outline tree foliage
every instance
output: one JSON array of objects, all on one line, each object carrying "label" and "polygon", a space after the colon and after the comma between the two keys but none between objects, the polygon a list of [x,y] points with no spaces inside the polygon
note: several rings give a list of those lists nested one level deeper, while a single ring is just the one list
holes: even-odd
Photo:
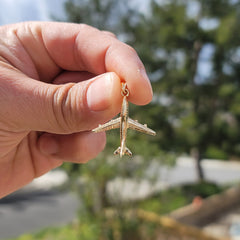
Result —
[{"label": "tree foliage", "polygon": [[240,108],[238,104],[240,96],[238,92],[240,67],[239,62],[240,55],[238,26],[240,20],[239,1],[223,0],[219,1],[191,0],[145,1],[146,11],[141,12],[137,10],[137,5],[132,5],[126,1],[106,0],[102,1],[96,0],[72,0],[66,2],[67,19],[71,21],[88,23],[101,29],[112,30],[135,48],[136,48],[148,71],[153,84],[154,94],[154,100],[152,104],[143,108],[134,108],[133,113],[144,121],[141,112],[149,112],[143,115],[158,132],[155,143],[158,148],[168,151],[181,152],[189,152],[193,148],[197,148],[203,157],[218,157],[223,158],[238,157],[240,153],[239,136],[239,126]]},{"label": "tree foliage", "polygon": [[[239,23],[239,12],[237,7],[238,3],[232,3],[232,1],[219,1],[215,4],[209,4],[209,1],[178,1],[174,0],[160,5],[155,1],[151,1],[151,9],[147,16],[143,16],[142,21],[137,25],[129,26],[129,32],[133,33],[132,41],[142,57],[152,78],[156,100],[160,107],[155,109],[156,117],[165,113],[165,123],[159,125],[160,133],[165,131],[165,125],[169,131],[162,134],[164,141],[169,143],[166,150],[183,151],[188,152],[192,148],[197,148],[204,157],[223,157],[240,156],[238,140],[239,136],[239,113],[232,108],[237,105],[239,78],[239,61],[234,60],[239,53],[237,27]],[[193,16],[187,12],[191,11],[191,3],[197,4],[198,10]],[[211,149],[216,149],[219,154],[215,154]]]}]

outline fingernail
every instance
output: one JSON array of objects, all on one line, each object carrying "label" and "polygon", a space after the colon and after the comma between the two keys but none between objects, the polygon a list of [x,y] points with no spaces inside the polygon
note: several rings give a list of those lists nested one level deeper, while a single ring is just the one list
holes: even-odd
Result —
[{"label": "fingernail", "polygon": [[87,93],[87,101],[89,108],[93,111],[102,111],[109,107],[110,103],[111,103],[111,99],[113,84],[113,77],[112,73],[106,73],[101,76],[92,82],[88,88]]},{"label": "fingernail", "polygon": [[43,136],[45,137],[41,137],[40,146],[40,148],[41,152],[45,154],[46,155],[53,155],[59,152],[59,145],[56,139],[52,136]]}]

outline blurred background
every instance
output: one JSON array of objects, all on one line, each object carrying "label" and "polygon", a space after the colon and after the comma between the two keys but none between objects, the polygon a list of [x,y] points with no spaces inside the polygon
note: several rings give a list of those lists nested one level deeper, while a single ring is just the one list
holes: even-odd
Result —
[{"label": "blurred background", "polygon": [[94,0],[0,0],[0,25],[32,20],[51,21],[63,21],[89,24],[100,29],[114,32],[118,38],[134,47],[144,63],[153,87],[154,94],[153,101],[146,106],[138,106],[130,105],[130,116],[149,126],[157,132],[157,136],[153,137],[129,131],[128,136],[128,146],[133,151],[134,157],[120,159],[112,154],[119,144],[119,131],[108,132],[108,142],[105,150],[95,159],[84,165],[66,163],[60,168],[49,173],[17,192],[0,200],[0,239],[10,239],[27,240],[34,239],[49,240],[53,239],[84,240],[100,239],[107,240],[142,240],[162,239],[177,240],[240,239],[240,100],[240,36],[239,32],[240,18],[240,1],[235,0]]}]

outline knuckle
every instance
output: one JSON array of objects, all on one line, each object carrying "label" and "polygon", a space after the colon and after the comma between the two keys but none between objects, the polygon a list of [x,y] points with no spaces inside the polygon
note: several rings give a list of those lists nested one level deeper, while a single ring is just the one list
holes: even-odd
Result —
[{"label": "knuckle", "polygon": [[108,37],[114,37],[112,38],[117,39],[117,36],[113,33],[109,31],[102,31],[102,33],[106,35]]},{"label": "knuckle", "polygon": [[79,117],[81,109],[78,102],[81,102],[81,98],[80,101],[79,100],[79,96],[82,97],[82,93],[78,94],[78,89],[74,88],[75,84],[73,83],[69,83],[61,86],[57,88],[55,92],[54,91],[52,106],[55,125],[56,123],[62,133],[70,133],[76,131],[78,125]]}]

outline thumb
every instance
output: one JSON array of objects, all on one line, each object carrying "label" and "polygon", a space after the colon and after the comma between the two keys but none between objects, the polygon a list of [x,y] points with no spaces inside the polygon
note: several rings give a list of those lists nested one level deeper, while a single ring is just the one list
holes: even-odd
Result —
[{"label": "thumb", "polygon": [[5,119],[1,119],[7,126],[9,130],[22,131],[41,131],[62,134],[67,134],[75,132],[90,130],[99,123],[107,121],[119,112],[121,99],[120,92],[120,78],[114,73],[106,73],[89,80],[77,83],[70,83],[59,85],[49,84],[24,77],[26,79],[13,81],[9,80],[5,82],[5,86],[0,80],[0,97],[1,95],[1,89],[4,89],[4,96],[0,101],[1,112],[7,113]]}]

